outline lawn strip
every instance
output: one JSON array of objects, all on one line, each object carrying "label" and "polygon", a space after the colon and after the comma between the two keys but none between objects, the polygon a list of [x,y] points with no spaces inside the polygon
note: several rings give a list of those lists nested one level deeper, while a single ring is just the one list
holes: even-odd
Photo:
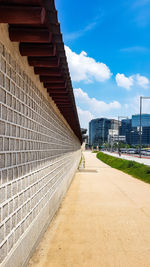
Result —
[{"label": "lawn strip", "polygon": [[118,158],[105,154],[101,152],[98,152],[97,154],[97,158],[100,159],[100,160],[113,168],[115,168],[124,172],[128,174],[145,182],[150,184],[150,167],[143,164],[138,163],[134,161],[127,160]]}]

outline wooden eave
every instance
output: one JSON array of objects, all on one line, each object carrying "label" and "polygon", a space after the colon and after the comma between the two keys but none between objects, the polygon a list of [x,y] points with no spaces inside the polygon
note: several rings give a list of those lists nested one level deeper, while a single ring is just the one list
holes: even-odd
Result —
[{"label": "wooden eave", "polygon": [[82,138],[80,126],[75,102],[72,85],[62,36],[55,6],[54,0],[0,0],[0,23],[9,23],[9,34],[11,42],[19,42],[20,55],[27,56],[29,65],[34,67],[35,75],[39,75],[40,80],[47,89],[48,93],[52,97],[58,108],[65,118],[76,135],[82,144]]}]

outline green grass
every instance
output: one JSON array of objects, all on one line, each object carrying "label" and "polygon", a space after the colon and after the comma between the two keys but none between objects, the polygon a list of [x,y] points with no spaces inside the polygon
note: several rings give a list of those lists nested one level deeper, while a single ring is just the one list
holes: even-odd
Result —
[{"label": "green grass", "polygon": [[112,167],[122,171],[130,175],[143,181],[147,183],[150,183],[150,167],[143,164],[138,163],[134,161],[131,161],[118,158],[105,154],[101,152],[100,152],[98,153],[97,154],[97,158],[101,160],[103,162]]}]

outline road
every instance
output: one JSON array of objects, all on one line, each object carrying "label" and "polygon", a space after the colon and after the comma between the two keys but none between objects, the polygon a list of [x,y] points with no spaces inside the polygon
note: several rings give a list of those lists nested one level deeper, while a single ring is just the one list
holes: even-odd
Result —
[{"label": "road", "polygon": [[28,267],[150,267],[150,185],[145,183],[115,169],[113,169],[100,161],[96,158],[96,154],[89,152],[85,152],[85,170],[77,172],[72,183],[60,208],[46,232],[29,263]]},{"label": "road", "polygon": [[[121,153],[121,158],[133,161],[135,161],[139,163],[141,163],[145,165],[150,166],[150,158],[145,158],[147,157],[140,158],[136,155],[129,155],[123,154]],[[120,155],[119,157],[118,153],[112,152],[103,151],[103,153],[113,156],[120,158]]]}]

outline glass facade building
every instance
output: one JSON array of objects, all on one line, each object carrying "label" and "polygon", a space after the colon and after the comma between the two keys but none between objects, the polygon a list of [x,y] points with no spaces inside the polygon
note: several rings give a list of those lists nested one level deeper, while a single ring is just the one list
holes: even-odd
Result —
[{"label": "glass facade building", "polygon": [[89,124],[89,144],[95,147],[98,146],[100,146],[106,142],[107,142],[108,138],[108,133],[110,128],[111,130],[111,120],[106,118],[99,118],[97,119],[91,120]]},{"label": "glass facade building", "polygon": [[[141,117],[141,121],[142,127],[150,127],[150,114],[142,114]],[[140,114],[136,114],[138,115],[132,115],[132,127],[140,127]]]},{"label": "glass facade building", "polygon": [[[142,145],[150,145],[150,114],[142,114],[141,117],[142,134]],[[140,141],[140,114],[137,114],[132,116],[132,123],[131,140],[131,144],[134,145],[138,145]]]},{"label": "glass facade building", "polygon": [[[122,120],[121,122],[121,126],[119,131],[120,133],[120,135],[125,135],[126,137],[126,143],[132,145],[139,145],[140,141],[140,114],[136,114],[138,115],[133,115],[131,119]],[[146,146],[150,145],[150,114],[142,114],[142,138],[141,136],[142,145],[146,145]]]},{"label": "glass facade building", "polygon": [[[142,127],[142,132],[141,139],[142,143],[141,141],[142,145],[144,145],[149,146],[150,144],[150,127]],[[133,126],[131,133],[131,144],[134,145],[139,145],[140,141],[140,133],[138,128],[134,128]]]},{"label": "glass facade building", "polygon": [[142,144],[150,146],[150,126],[148,127],[143,127],[142,132]]},{"label": "glass facade building", "polygon": [[[116,120],[109,119],[105,118],[100,118],[92,120],[89,124],[89,144],[94,147],[103,145],[104,143],[108,141],[109,130],[111,129],[114,130],[118,130],[118,125],[119,127],[119,135],[121,136],[125,136],[126,138],[126,143],[130,145],[139,145],[140,141],[140,133],[139,129],[140,123],[140,115],[138,114],[132,116],[132,119],[123,119],[121,122],[121,127],[119,122]],[[150,146],[150,114],[142,114],[142,135],[141,137],[142,145],[149,146]]]},{"label": "glass facade building", "polygon": [[132,124],[132,120],[130,119],[124,119],[121,121],[121,125],[119,130],[119,134],[123,136],[126,136],[126,142],[127,144],[131,144],[131,138]]}]

